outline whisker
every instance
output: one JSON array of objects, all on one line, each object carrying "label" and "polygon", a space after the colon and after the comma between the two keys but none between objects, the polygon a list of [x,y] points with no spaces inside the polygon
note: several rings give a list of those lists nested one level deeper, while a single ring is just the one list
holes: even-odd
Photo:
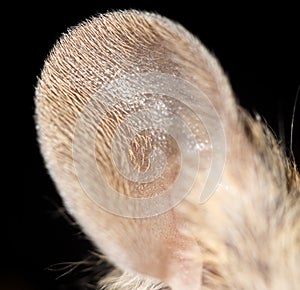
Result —
[{"label": "whisker", "polygon": [[294,159],[293,152],[293,141],[294,127],[295,115],[297,103],[299,97],[300,91],[300,84],[297,90],[296,97],[294,103],[292,116],[290,132],[291,132],[290,135],[290,150],[291,158]]}]

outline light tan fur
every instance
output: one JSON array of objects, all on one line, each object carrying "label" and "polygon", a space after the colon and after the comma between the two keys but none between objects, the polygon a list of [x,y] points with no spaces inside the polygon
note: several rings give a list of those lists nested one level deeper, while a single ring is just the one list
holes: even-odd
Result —
[{"label": "light tan fur", "polygon": [[[124,289],[154,290],[169,286],[174,290],[191,289],[248,289],[298,289],[300,284],[300,178],[295,165],[286,159],[283,151],[265,125],[254,119],[237,105],[229,83],[217,61],[196,38],[179,25],[159,15],[134,11],[126,11],[105,14],[91,19],[72,29],[60,39],[47,59],[36,90],[36,120],[41,148],[48,169],[71,215],[75,217],[85,233],[118,269],[100,283],[106,289]],[[195,83],[209,98],[219,114],[225,131],[227,152],[224,173],[216,192],[204,206],[198,203],[197,185],[180,204],[164,214],[149,218],[133,219],[113,215],[97,206],[83,190],[76,175],[72,157],[72,144],[76,121],[81,111],[100,87],[117,78],[143,72],[157,72],[171,74]],[[143,193],[141,189],[130,182],[122,179],[112,166],[109,143],[116,128],[129,112],[115,107],[107,116],[98,132],[96,147],[96,157],[98,164],[113,187],[132,197],[136,197]],[[141,169],[153,144],[145,136],[139,135],[136,142],[143,150],[132,149],[132,155]],[[176,161],[176,148],[166,148],[172,162],[160,182],[171,183],[178,168]],[[147,192],[150,197],[153,193],[150,185]],[[82,151],[87,147],[82,139]],[[98,124],[90,124],[91,128]]]}]

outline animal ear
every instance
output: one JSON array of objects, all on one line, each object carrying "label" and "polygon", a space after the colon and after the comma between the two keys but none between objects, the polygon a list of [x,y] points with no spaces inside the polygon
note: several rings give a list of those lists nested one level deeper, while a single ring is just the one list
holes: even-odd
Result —
[{"label": "animal ear", "polygon": [[[90,20],[72,29],[59,40],[46,62],[36,92],[36,118],[41,147],[49,172],[54,180],[68,210],[73,215],[87,235],[112,263],[124,271],[158,279],[175,289],[200,289],[203,273],[203,250],[198,238],[193,235],[191,216],[195,208],[201,212],[200,201],[205,201],[212,195],[221,179],[226,155],[226,139],[235,126],[238,117],[237,110],[228,81],[215,58],[206,50],[202,44],[181,26],[158,15],[133,11],[124,11],[105,14]],[[202,190],[206,195],[201,197]]]}]

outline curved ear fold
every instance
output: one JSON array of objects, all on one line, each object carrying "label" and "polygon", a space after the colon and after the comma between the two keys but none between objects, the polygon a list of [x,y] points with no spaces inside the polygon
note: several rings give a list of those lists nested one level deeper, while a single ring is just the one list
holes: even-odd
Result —
[{"label": "curved ear fold", "polygon": [[[210,135],[194,116],[196,110],[185,100],[191,100],[196,107],[203,103],[197,99],[201,94],[206,96],[211,107],[215,109],[216,115],[206,111],[209,106],[204,105],[199,109],[213,123],[221,121],[225,132],[237,118],[237,111],[229,84],[217,62],[197,40],[179,25],[157,15],[132,11],[110,13],[94,18],[69,31],[54,48],[44,67],[37,89],[36,110],[39,139],[46,163],[69,212],[76,218],[82,229],[111,262],[124,271],[162,280],[174,289],[200,289],[202,281],[202,255],[198,240],[193,236],[185,206],[189,197],[177,206],[189,191],[198,197],[201,184],[205,183],[208,166],[196,168],[196,176],[192,155],[204,151],[204,161],[211,154],[210,147],[204,143]],[[182,99],[165,97],[169,89],[184,93],[184,88],[191,88],[186,84],[191,84],[193,97],[187,96]],[[180,132],[187,127],[192,131],[198,132],[196,142]],[[125,169],[133,168],[136,175],[130,176],[130,170],[122,173],[117,167],[126,164]],[[137,87],[143,92],[143,97],[127,94]],[[154,200],[163,192],[168,192],[167,198]],[[140,78],[140,74],[154,77],[151,81]],[[123,151],[121,140],[126,140],[128,148]],[[166,89],[159,97],[157,87]],[[150,124],[148,128],[140,126],[141,121]],[[179,126],[178,117],[185,121]],[[142,206],[136,199],[144,199]],[[135,119],[128,121],[132,113]],[[169,206],[162,207],[162,201]],[[210,182],[216,181],[212,175]],[[166,86],[169,77],[171,84]],[[138,115],[141,109],[144,115]],[[154,165],[159,165],[157,172]]]}]

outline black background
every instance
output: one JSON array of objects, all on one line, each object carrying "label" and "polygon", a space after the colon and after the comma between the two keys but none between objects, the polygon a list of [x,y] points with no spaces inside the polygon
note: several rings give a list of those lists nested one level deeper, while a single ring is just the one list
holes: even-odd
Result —
[{"label": "black background", "polygon": [[[80,267],[64,277],[55,279],[67,270],[54,271],[46,270],[52,265],[63,262],[74,262],[81,261],[90,255],[91,246],[74,226],[64,217],[60,199],[45,169],[37,144],[34,121],[34,88],[46,57],[55,42],[66,29],[93,15],[113,10],[133,8],[156,12],[179,22],[198,37],[218,58],[229,76],[234,90],[242,106],[253,112],[257,112],[262,115],[281,139],[289,146],[291,117],[295,99],[300,82],[300,58],[299,25],[296,9],[289,4],[265,7],[245,4],[230,7],[212,2],[206,6],[184,2],[163,7],[163,3],[140,4],[128,1],[73,1],[47,2],[41,1],[36,3],[27,2],[23,5],[12,1],[12,7],[2,10],[5,23],[2,30],[7,37],[2,45],[9,50],[8,54],[3,54],[3,62],[6,58],[12,61],[6,73],[10,85],[4,84],[10,93],[2,97],[12,101],[13,111],[7,107],[2,107],[3,116],[7,108],[10,119],[6,118],[5,127],[16,141],[7,137],[5,142],[12,151],[10,165],[4,170],[9,175],[3,182],[8,182],[8,190],[3,188],[2,196],[9,197],[9,201],[2,199],[2,209],[4,225],[0,239],[6,243],[2,248],[1,259],[0,290],[21,289],[88,289],[79,285],[86,274],[80,274],[87,266]],[[299,133],[299,103],[296,112],[293,147],[296,159],[299,165],[300,152]]]}]

